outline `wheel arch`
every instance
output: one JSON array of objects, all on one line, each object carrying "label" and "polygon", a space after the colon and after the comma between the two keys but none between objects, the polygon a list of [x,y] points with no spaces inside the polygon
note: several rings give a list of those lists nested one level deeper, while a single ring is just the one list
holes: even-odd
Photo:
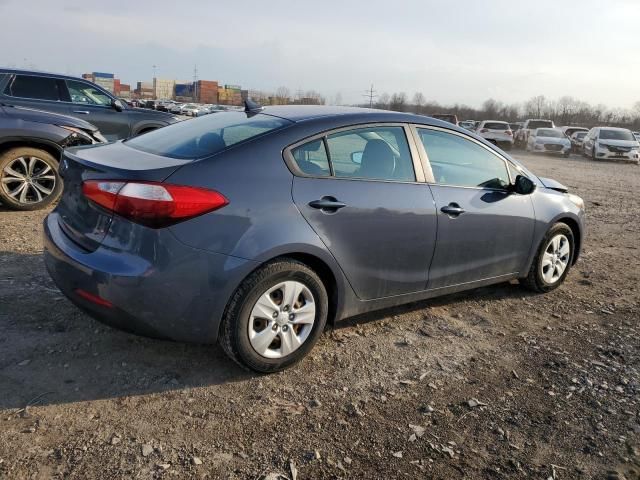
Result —
[{"label": "wheel arch", "polygon": [[571,217],[566,216],[556,219],[555,223],[563,223],[567,225],[571,230],[573,235],[575,245],[574,246],[574,253],[571,264],[575,265],[577,261],[581,251],[582,245],[582,231],[577,221]]},{"label": "wheel arch", "polygon": [[44,140],[32,138],[8,138],[2,140],[0,143],[0,155],[1,155],[14,148],[37,148],[45,151],[50,154],[59,162],[62,154],[62,148],[53,142],[51,142]]}]

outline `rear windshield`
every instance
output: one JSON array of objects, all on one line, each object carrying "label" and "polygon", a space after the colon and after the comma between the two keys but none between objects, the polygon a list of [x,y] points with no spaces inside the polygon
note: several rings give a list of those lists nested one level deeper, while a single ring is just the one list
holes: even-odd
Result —
[{"label": "rear windshield", "polygon": [[545,128],[553,128],[553,123],[550,121],[540,120],[536,120],[538,121],[530,121],[528,125],[529,130],[530,129]]},{"label": "rear windshield", "polygon": [[564,138],[565,136],[561,131],[550,129],[538,129],[536,134],[538,137],[557,138]]},{"label": "rear windshield", "polygon": [[492,130],[500,130],[505,131],[510,129],[509,125],[505,123],[493,122],[488,122],[484,124],[484,128]]},{"label": "rear windshield", "polygon": [[581,139],[587,135],[585,134],[589,133],[584,131],[578,131],[580,132],[576,132],[573,136],[575,137],[573,138]]},{"label": "rear windshield", "polygon": [[629,130],[604,130],[604,129],[600,131],[599,138],[605,140],[626,140],[635,141],[635,139]]},{"label": "rear windshield", "polygon": [[228,147],[286,126],[292,123],[288,120],[263,114],[258,114],[249,116],[243,112],[222,112],[216,114],[183,121],[133,138],[124,142],[129,146],[153,154],[180,159],[197,159],[212,155]]}]

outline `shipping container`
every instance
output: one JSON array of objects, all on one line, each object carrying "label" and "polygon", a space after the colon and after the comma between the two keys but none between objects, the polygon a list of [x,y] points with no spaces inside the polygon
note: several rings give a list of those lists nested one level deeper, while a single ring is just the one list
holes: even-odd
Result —
[{"label": "shipping container", "polygon": [[112,73],[96,72],[92,72],[93,76],[97,78],[109,78],[113,79],[114,78],[114,74]]}]

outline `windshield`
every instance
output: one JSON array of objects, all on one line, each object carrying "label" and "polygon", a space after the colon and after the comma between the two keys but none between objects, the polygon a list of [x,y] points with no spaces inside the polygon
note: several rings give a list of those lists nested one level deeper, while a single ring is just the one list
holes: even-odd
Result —
[{"label": "windshield", "polygon": [[634,137],[629,130],[606,130],[604,129],[600,131],[599,139],[604,140],[618,140],[631,141],[635,141]]},{"label": "windshield", "polygon": [[124,142],[129,146],[153,154],[181,159],[197,159],[212,155],[228,147],[286,126],[292,123],[288,120],[263,114],[253,115],[249,117],[243,112],[223,112],[215,115],[210,115],[191,120],[186,120],[133,138]]},{"label": "windshield", "polygon": [[582,131],[574,134],[574,138],[581,139],[585,137],[587,133]]},{"label": "windshield", "polygon": [[557,130],[549,129],[538,129],[536,135],[536,136],[540,137],[555,138],[564,138],[565,136],[563,133]]},{"label": "windshield", "polygon": [[553,122],[544,120],[538,120],[534,121],[530,121],[528,125],[529,130],[530,129],[545,128],[553,128]]},{"label": "windshield", "polygon": [[484,128],[492,130],[500,130],[505,131],[510,129],[509,125],[505,123],[495,122],[489,122],[484,124]]}]

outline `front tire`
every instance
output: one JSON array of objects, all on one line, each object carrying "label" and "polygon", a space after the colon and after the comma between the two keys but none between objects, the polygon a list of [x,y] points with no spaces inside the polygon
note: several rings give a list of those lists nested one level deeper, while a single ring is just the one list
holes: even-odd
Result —
[{"label": "front tire", "polygon": [[9,150],[0,156],[0,201],[6,206],[14,210],[31,211],[46,207],[56,200],[60,196],[63,187],[61,178],[58,173],[58,161],[48,152],[40,149],[28,147],[20,147]]},{"label": "front tire", "polygon": [[267,264],[248,276],[237,289],[229,303],[222,321],[219,342],[227,355],[243,367],[262,373],[276,372],[288,368],[299,361],[309,353],[321,335],[327,322],[328,308],[328,296],[324,285],[316,273],[303,263],[290,259],[282,259]]},{"label": "front tire", "polygon": [[556,223],[547,233],[541,243],[527,276],[520,280],[522,284],[531,290],[541,293],[549,292],[559,287],[564,281],[569,271],[573,261],[575,248],[575,241],[572,230],[565,223]]}]

